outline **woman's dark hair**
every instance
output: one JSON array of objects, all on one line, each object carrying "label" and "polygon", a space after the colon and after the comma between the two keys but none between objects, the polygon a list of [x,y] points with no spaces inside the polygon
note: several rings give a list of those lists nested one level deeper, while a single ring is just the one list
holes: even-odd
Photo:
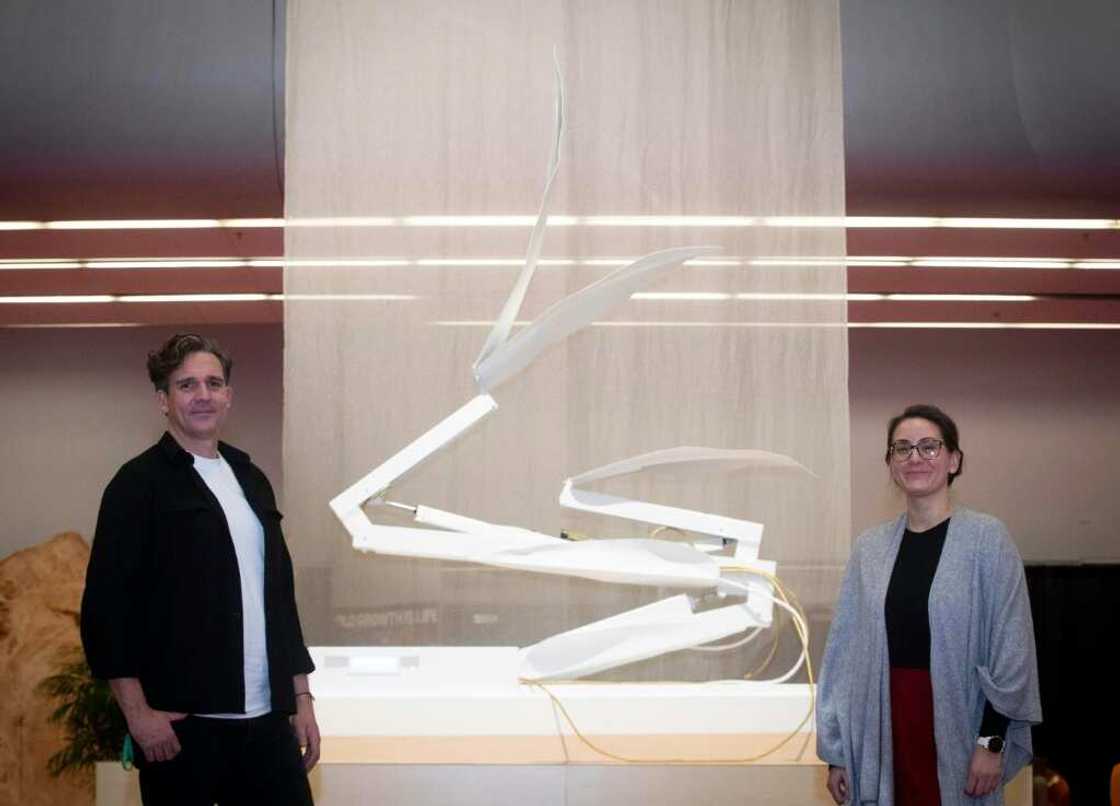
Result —
[{"label": "woman's dark hair", "polygon": [[948,474],[948,484],[952,485],[953,481],[963,470],[964,456],[959,446],[959,433],[956,424],[948,415],[935,405],[927,404],[915,404],[907,407],[902,413],[891,418],[888,424],[887,433],[887,448],[885,459],[889,465],[891,458],[891,447],[896,429],[902,421],[913,418],[919,418],[927,420],[935,424],[940,430],[945,447],[950,453],[955,451],[961,455],[957,470]]},{"label": "woman's dark hair", "polygon": [[216,340],[193,333],[178,333],[169,338],[159,349],[149,352],[147,359],[148,376],[157,391],[169,392],[169,376],[179,368],[188,355],[197,352],[207,352],[212,354],[220,361],[223,371],[224,379],[228,384],[231,376],[233,361],[222,349]]}]

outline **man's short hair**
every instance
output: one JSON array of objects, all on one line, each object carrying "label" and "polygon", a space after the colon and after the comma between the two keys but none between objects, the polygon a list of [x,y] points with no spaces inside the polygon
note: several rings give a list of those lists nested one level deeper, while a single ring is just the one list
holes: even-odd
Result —
[{"label": "man's short hair", "polygon": [[177,369],[190,354],[197,352],[207,352],[213,354],[220,362],[223,370],[224,380],[228,383],[231,377],[233,363],[232,359],[214,339],[194,333],[177,333],[169,338],[159,349],[148,353],[147,362],[148,375],[156,390],[165,392],[169,392],[169,377]]}]

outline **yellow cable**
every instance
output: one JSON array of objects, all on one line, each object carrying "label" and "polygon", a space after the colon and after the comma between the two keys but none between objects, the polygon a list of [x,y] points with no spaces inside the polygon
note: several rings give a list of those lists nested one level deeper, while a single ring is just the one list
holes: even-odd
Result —
[{"label": "yellow cable", "polygon": [[[815,710],[815,683],[812,671],[811,658],[809,653],[808,634],[801,635],[802,623],[807,631],[808,620],[803,607],[795,593],[786,589],[777,577],[769,573],[746,566],[725,566],[726,570],[736,570],[755,574],[766,578],[780,593],[784,601],[794,607],[802,620],[800,624],[794,619],[794,625],[802,639],[803,646],[805,651],[806,669],[809,682],[810,702],[808,714],[799,725],[795,732],[799,730],[812,715]],[[805,740],[797,755],[798,760],[803,756],[808,746],[809,734],[806,734]]]},{"label": "yellow cable", "polygon": [[[730,570],[746,572],[765,578],[773,587],[780,598],[796,612],[799,617],[791,619],[803,647],[810,694],[808,711],[794,730],[766,751],[753,756],[730,758],[650,758],[630,757],[609,751],[596,744],[581,732],[562,701],[544,684],[537,681],[523,679],[522,682],[541,689],[559,711],[577,738],[593,751],[603,756],[623,763],[679,765],[730,765],[754,763],[776,752],[797,736],[812,717],[815,709],[815,684],[809,651],[808,621],[799,601],[788,592],[776,576],[749,566],[724,566],[722,570]],[[563,732],[560,737],[565,752],[565,763],[570,763]],[[804,753],[808,740],[806,735],[806,742],[798,754],[798,758]],[[581,681],[569,681],[591,685],[597,684]],[[610,683],[598,683],[602,685],[613,685]],[[776,651],[776,643],[772,651]]]},{"label": "yellow cable", "polygon": [[[772,662],[776,654],[779,644],[781,633],[780,625],[775,625],[770,650],[761,665],[743,675],[743,680],[750,680],[767,669]],[[780,620],[782,617],[780,611],[775,614],[776,619]]]}]

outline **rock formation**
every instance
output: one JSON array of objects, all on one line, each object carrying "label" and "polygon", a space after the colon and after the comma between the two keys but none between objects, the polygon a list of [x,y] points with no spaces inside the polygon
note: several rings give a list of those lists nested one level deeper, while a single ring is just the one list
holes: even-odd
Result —
[{"label": "rock formation", "polygon": [[93,772],[52,778],[47,771],[47,759],[62,747],[63,733],[59,727],[46,722],[55,705],[34,691],[39,682],[56,671],[54,667],[61,652],[80,645],[78,621],[89,547],[77,533],[64,533],[0,560],[0,680],[4,681],[4,692],[0,699],[0,803],[33,806],[64,803],[68,806],[83,806],[94,803]]}]

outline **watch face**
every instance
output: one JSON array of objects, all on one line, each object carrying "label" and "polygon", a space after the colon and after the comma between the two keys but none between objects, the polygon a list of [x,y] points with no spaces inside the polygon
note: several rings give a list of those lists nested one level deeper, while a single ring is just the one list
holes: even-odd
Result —
[{"label": "watch face", "polygon": [[993,736],[988,739],[988,750],[994,753],[1002,753],[1004,746],[1004,738],[997,736]]}]

